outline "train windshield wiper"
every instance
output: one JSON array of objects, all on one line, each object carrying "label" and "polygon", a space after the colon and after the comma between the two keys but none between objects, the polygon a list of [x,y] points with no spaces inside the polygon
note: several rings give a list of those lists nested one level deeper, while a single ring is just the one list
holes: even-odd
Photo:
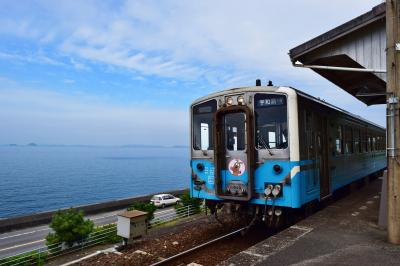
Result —
[{"label": "train windshield wiper", "polygon": [[262,148],[267,149],[268,153],[269,151],[270,156],[273,156],[274,155],[268,147],[267,143],[265,141],[260,134],[258,134],[258,138],[259,142],[262,146]]}]

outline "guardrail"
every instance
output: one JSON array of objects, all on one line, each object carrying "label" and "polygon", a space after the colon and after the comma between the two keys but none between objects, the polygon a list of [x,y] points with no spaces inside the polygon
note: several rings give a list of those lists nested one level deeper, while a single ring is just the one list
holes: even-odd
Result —
[{"label": "guardrail", "polygon": [[[25,228],[38,225],[50,223],[53,216],[58,210],[54,210],[52,211],[40,212],[40,213],[0,219],[0,233],[5,232],[12,230]],[[87,205],[83,205],[74,207],[74,209],[84,211],[85,214],[94,214],[108,211],[112,211],[124,208],[129,206],[136,202],[148,202],[154,193],[149,195],[139,196],[122,199],[114,200],[92,204]],[[178,196],[186,193],[189,189],[181,189],[183,190],[178,190],[166,192],[162,193],[172,194]],[[67,208],[63,209],[60,210],[69,209]]]},{"label": "guardrail", "polygon": [[200,208],[190,205],[189,205],[181,207],[175,209],[175,212],[171,212],[170,210],[166,210],[163,214],[163,212],[159,212],[157,216],[152,220],[151,220],[149,224],[149,228],[151,228],[179,219],[191,216],[192,215],[202,212],[204,208],[200,207]]},{"label": "guardrail", "polygon": [[58,243],[21,253],[11,256],[4,258],[0,258],[0,266],[23,265],[27,265],[32,264],[43,265],[46,260],[87,248],[91,246],[108,242],[107,240],[116,236],[117,228],[116,224],[111,224],[109,225],[103,226],[104,229],[97,230],[89,235],[87,238],[77,242],[73,246],[69,247],[62,243]]},{"label": "guardrail", "polygon": [[[116,235],[117,231],[117,225],[115,223],[99,227],[85,239],[79,241],[70,247],[67,246],[63,243],[57,243],[14,255],[8,257],[0,258],[0,266],[23,265],[43,265],[47,260],[78,251],[95,245],[115,242],[119,242],[120,238]],[[189,205],[178,208],[158,212],[156,218],[150,221],[148,228],[150,229],[172,221],[184,218],[202,212],[205,208],[200,208]]]}]

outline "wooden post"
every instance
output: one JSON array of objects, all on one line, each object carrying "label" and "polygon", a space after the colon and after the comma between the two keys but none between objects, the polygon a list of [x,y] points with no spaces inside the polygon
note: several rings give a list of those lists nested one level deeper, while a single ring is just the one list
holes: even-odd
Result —
[{"label": "wooden post", "polygon": [[400,169],[399,146],[400,142],[399,111],[398,97],[400,96],[400,32],[399,30],[400,0],[386,0],[386,23],[387,45],[387,98],[388,102],[387,132],[388,154],[388,229],[388,242],[395,244],[400,244]]}]

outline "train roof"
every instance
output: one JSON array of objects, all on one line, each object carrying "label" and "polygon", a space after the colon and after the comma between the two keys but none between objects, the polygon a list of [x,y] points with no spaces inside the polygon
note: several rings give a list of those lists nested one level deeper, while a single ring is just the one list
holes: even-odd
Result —
[{"label": "train roof", "polygon": [[382,130],[386,130],[387,129],[377,124],[366,119],[361,116],[351,113],[350,112],[336,106],[325,101],[315,97],[296,89],[292,88],[293,89],[295,90],[297,94],[314,101],[324,105],[332,109],[334,109],[340,112],[352,117],[356,119],[364,122],[374,126]]},{"label": "train roof", "polygon": [[299,90],[291,87],[279,86],[252,86],[250,87],[243,87],[227,89],[220,91],[212,93],[197,99],[193,102],[191,106],[204,101],[211,98],[222,96],[228,94],[232,94],[248,92],[287,92],[292,91],[298,95],[308,99],[326,106],[337,111],[347,115],[355,119],[366,123],[378,128],[382,130],[387,130],[383,127],[362,117],[358,115],[353,114],[345,110],[327,102],[319,98],[317,98]]}]

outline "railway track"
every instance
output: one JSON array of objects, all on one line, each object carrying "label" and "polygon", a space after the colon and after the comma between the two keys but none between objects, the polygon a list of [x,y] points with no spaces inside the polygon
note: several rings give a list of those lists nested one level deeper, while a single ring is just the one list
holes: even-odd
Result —
[{"label": "railway track", "polygon": [[192,262],[195,262],[204,265],[214,265],[253,245],[276,233],[259,227],[250,229],[244,236],[240,233],[248,230],[246,226],[241,228],[191,248],[155,263],[150,266],[169,265],[186,265]]},{"label": "railway track", "polygon": [[[278,229],[272,229],[267,227],[262,223],[254,225],[250,229],[246,226],[235,230],[231,232],[195,246],[179,253],[152,264],[150,266],[167,265],[186,265],[194,262],[203,265],[216,265],[236,254],[277,233],[288,227],[293,225],[318,211],[318,210],[324,206],[320,204],[315,205],[309,204],[308,208],[303,208],[301,211],[292,213],[293,219]],[[345,191],[343,195],[338,195],[338,199],[345,197]],[[328,206],[331,203],[325,202]],[[241,234],[241,232],[246,232],[245,234]]]}]

